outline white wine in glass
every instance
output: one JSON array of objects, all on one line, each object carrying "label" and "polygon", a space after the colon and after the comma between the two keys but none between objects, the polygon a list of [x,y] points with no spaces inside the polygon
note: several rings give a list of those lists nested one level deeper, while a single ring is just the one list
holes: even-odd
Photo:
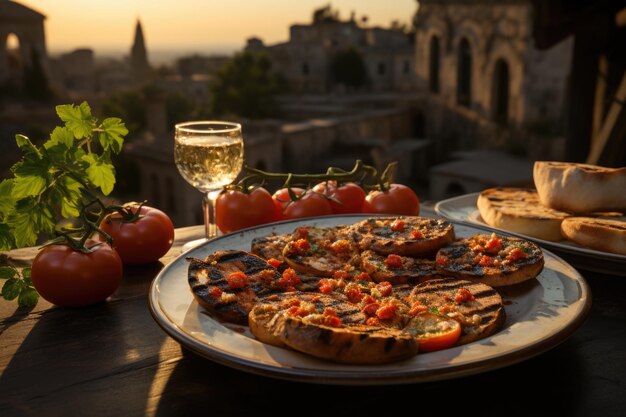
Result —
[{"label": "white wine in glass", "polygon": [[174,157],[176,166],[184,179],[197,189],[205,194],[203,202],[206,238],[198,241],[189,242],[182,247],[184,251],[218,235],[215,221],[215,201],[223,186],[231,183],[238,175],[242,168],[244,159],[244,148],[241,125],[237,123],[218,121],[192,121],[175,125],[175,138]]}]

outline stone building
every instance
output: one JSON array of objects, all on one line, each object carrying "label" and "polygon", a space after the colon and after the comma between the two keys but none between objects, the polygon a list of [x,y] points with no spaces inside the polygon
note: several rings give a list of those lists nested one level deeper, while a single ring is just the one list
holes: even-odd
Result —
[{"label": "stone building", "polygon": [[151,69],[148,60],[147,51],[141,23],[138,19],[136,23],[134,42],[131,48],[130,59],[130,69],[132,78],[134,82],[139,83],[145,82],[146,79],[150,77]]},{"label": "stone building", "polygon": [[536,49],[533,40],[533,6],[527,0],[509,0],[497,2],[486,0],[423,0],[415,17],[416,37],[416,70],[419,89],[428,93],[425,116],[428,121],[427,134],[432,137],[445,138],[438,144],[440,155],[448,150],[480,147],[501,148],[520,146],[531,154],[549,153],[552,142],[561,129],[573,43],[569,38],[547,50]]},{"label": "stone building", "polygon": [[360,25],[354,20],[342,21],[334,21],[314,22],[310,24],[295,24],[290,27],[289,41],[282,43],[266,46],[260,38],[250,38],[247,42],[246,50],[255,52],[266,51],[269,55],[275,69],[286,77],[293,92],[320,93],[331,92],[334,88],[331,72],[331,64],[336,54],[351,48],[356,49],[363,57],[367,71],[370,91],[410,91],[414,89],[414,81],[415,75],[413,46],[405,34],[399,31],[380,28],[367,28]]},{"label": "stone building", "polygon": [[47,55],[44,26],[45,16],[39,12],[15,2],[7,0],[0,0],[0,84],[7,82],[21,83],[23,76],[24,70],[34,65],[34,60],[38,60],[45,72],[47,66]]}]

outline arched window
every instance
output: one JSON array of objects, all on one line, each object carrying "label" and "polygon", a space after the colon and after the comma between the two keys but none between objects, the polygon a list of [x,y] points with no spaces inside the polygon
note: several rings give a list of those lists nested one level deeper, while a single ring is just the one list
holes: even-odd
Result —
[{"label": "arched window", "polygon": [[472,57],[470,44],[466,38],[462,38],[459,45],[458,56],[457,79],[457,104],[464,106],[469,107],[471,102],[471,90],[472,68]]},{"label": "arched window", "polygon": [[7,66],[13,74],[20,74],[23,66],[22,58],[20,50],[20,43],[19,38],[14,34],[12,33],[7,36],[5,45],[6,57]]},{"label": "arched window", "polygon": [[437,36],[433,36],[430,43],[429,64],[429,90],[433,93],[439,93],[440,89],[439,73],[440,63],[440,56],[439,39]]},{"label": "arched window", "polygon": [[493,121],[500,125],[506,125],[508,122],[509,114],[509,72],[508,65],[505,60],[499,58],[495,65],[492,92],[492,115]]}]

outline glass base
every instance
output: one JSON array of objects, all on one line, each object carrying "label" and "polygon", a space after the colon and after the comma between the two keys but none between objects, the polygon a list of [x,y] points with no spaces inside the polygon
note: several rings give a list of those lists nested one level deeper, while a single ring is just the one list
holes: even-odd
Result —
[{"label": "glass base", "polygon": [[186,252],[194,248],[203,244],[209,240],[205,238],[201,238],[199,239],[193,240],[186,243],[182,245],[181,252]]}]

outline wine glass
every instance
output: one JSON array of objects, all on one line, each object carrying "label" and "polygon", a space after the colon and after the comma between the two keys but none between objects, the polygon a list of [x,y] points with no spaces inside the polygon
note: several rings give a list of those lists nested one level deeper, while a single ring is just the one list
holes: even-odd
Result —
[{"label": "wine glass", "polygon": [[241,124],[223,121],[191,121],[175,125],[175,138],[174,157],[175,163],[180,173],[185,180],[197,189],[205,194],[203,205],[206,238],[188,242],[182,247],[184,251],[203,243],[217,235],[217,228],[215,222],[215,201],[223,186],[231,183],[238,175],[242,168],[244,159],[244,149]]}]

